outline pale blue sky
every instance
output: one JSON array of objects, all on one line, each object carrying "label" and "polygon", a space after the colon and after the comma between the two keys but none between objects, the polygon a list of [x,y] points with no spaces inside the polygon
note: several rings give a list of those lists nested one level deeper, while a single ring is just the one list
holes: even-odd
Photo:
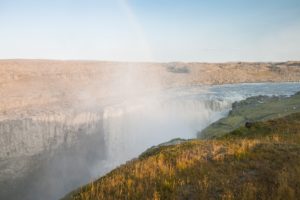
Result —
[{"label": "pale blue sky", "polygon": [[0,58],[35,58],[58,59],[83,59],[125,61],[205,61],[210,62],[233,61],[273,61],[300,60],[300,0],[294,0],[147,0],[13,0],[0,0]]}]

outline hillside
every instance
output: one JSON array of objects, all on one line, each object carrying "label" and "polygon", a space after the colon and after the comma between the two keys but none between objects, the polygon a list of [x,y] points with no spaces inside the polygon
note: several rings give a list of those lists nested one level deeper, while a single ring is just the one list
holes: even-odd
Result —
[{"label": "hillside", "polygon": [[101,178],[69,195],[63,199],[258,199],[294,199],[300,195],[300,113],[296,113],[278,119],[262,122],[255,122],[250,129],[242,127],[216,140],[193,140],[170,146],[163,146],[123,165]]},{"label": "hillside", "polygon": [[300,113],[295,113],[284,117],[267,121],[253,123],[250,128],[241,127],[217,139],[211,140],[192,140],[175,145],[167,146],[162,146],[143,154],[137,159],[130,161],[97,180],[68,195],[63,199],[179,199],[294,199],[300,195],[300,125]]}]

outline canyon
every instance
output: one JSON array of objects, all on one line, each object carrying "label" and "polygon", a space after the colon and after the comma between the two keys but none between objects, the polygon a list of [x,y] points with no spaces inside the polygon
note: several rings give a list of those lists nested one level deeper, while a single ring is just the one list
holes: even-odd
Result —
[{"label": "canyon", "polygon": [[86,61],[17,60],[0,60],[0,192],[0,198],[11,199],[57,199],[77,187],[103,175],[115,167],[137,156],[149,147],[178,137],[186,139],[195,138],[199,132],[213,122],[226,115],[234,102],[256,95],[291,95],[300,89],[300,62],[268,63],[183,63],[179,62],[169,63],[129,63]]}]

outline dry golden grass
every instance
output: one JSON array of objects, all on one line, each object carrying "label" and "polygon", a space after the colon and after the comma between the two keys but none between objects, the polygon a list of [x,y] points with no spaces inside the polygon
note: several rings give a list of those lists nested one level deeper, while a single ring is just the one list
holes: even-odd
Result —
[{"label": "dry golden grass", "polygon": [[279,119],[263,122],[257,122],[250,129],[242,128],[236,130],[219,139],[211,140],[192,140],[178,145],[166,146],[142,154],[139,158],[119,167],[100,179],[95,181],[68,195],[65,199],[103,199],[107,200],[114,199],[208,199],[297,199],[300,195],[300,113]]}]

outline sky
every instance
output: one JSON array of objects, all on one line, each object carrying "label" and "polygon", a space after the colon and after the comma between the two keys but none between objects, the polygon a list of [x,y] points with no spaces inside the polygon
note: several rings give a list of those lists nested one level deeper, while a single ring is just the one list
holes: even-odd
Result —
[{"label": "sky", "polygon": [[143,61],[166,62],[176,61],[195,62],[262,61],[277,61],[300,60],[300,0],[294,0],[144,0],[0,0],[0,59],[24,58],[33,59],[60,59],[120,61]]}]

